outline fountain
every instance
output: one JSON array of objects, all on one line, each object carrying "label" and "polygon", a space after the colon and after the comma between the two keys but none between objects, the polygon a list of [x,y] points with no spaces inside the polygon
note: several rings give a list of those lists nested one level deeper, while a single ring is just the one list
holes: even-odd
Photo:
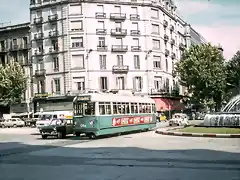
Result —
[{"label": "fountain", "polygon": [[233,97],[221,111],[222,112],[207,114],[204,118],[204,126],[214,126],[233,127],[240,127],[240,95],[236,95],[238,96]]}]

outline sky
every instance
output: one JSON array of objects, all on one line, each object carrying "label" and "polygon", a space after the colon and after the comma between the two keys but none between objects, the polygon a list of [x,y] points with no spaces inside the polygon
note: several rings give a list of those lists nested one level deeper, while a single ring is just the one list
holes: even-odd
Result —
[{"label": "sky", "polygon": [[[226,59],[230,59],[240,48],[240,0],[174,0],[177,6],[180,16],[188,23],[208,41],[215,45],[221,44],[224,49],[224,55]],[[12,24],[23,23],[29,21],[29,8],[30,0],[1,0],[0,11],[0,22],[6,22],[11,21]]]}]

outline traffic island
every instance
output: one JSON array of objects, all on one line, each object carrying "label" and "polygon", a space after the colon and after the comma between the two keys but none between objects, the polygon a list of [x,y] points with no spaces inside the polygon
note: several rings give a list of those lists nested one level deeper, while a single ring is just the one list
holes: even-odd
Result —
[{"label": "traffic island", "polygon": [[197,137],[206,137],[223,138],[240,138],[240,128],[230,128],[216,127],[218,128],[210,127],[212,128],[204,127],[195,127],[191,126],[193,127],[186,127],[170,128],[166,130],[156,130],[155,132],[158,134],[167,135],[178,136]]}]

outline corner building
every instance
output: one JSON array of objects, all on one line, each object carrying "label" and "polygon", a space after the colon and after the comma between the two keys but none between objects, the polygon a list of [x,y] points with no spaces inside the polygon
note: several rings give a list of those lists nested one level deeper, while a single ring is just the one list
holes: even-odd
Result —
[{"label": "corner building", "polygon": [[[176,7],[171,0],[145,1],[147,0],[123,0],[119,1],[107,0],[87,0],[83,1],[77,0],[32,0],[30,5],[31,21],[32,59],[34,77],[35,109],[54,110],[71,109],[71,97],[86,90],[94,90],[103,91],[115,89],[132,89],[137,93],[150,95],[162,93],[170,93],[174,88],[178,87],[178,78],[174,72],[174,63],[179,60],[182,52],[185,48],[185,27],[178,19],[176,15]],[[65,101],[55,106],[49,102],[47,106],[46,100],[57,101],[69,97],[69,102]]]}]

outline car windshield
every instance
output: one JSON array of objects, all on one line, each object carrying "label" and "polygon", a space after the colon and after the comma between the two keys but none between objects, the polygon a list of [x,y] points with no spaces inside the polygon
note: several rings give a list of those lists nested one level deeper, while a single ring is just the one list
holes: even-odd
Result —
[{"label": "car windshield", "polygon": [[50,123],[50,125],[61,125],[64,121],[64,119],[53,119]]},{"label": "car windshield", "polygon": [[52,119],[52,115],[48,114],[45,114],[41,115],[40,119],[43,120],[48,120]]}]

